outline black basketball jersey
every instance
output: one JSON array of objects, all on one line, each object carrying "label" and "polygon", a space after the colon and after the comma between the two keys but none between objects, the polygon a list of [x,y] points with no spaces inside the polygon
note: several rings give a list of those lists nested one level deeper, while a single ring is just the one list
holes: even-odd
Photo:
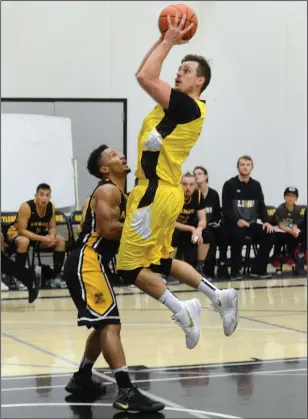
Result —
[{"label": "black basketball jersey", "polygon": [[191,197],[187,199],[185,196],[185,199],[184,204],[180,214],[177,220],[177,222],[184,224],[190,225],[194,225],[195,221],[195,217],[196,213],[200,210],[205,209],[205,201],[200,190],[195,190]]},{"label": "black basketball jersey", "polygon": [[99,186],[109,183],[112,184],[118,188],[121,194],[121,201],[119,206],[120,214],[119,221],[124,223],[125,218],[126,214],[126,208],[127,196],[110,180],[103,180],[98,183],[91,196],[87,209],[85,219],[82,226],[82,230],[79,236],[78,241],[79,245],[92,247],[98,253],[102,256],[103,263],[108,263],[111,259],[116,253],[119,247],[120,239],[114,240],[107,239],[100,235],[96,230],[96,215],[92,207],[92,203],[95,192]]},{"label": "black basketball jersey", "polygon": [[[54,205],[50,202],[48,203],[44,214],[41,216],[37,213],[36,200],[34,199],[26,202],[30,208],[30,215],[26,229],[36,234],[41,235],[48,233],[49,224],[54,212]],[[12,233],[17,230],[18,217],[17,215],[14,225],[10,228],[8,233],[10,232]]]}]

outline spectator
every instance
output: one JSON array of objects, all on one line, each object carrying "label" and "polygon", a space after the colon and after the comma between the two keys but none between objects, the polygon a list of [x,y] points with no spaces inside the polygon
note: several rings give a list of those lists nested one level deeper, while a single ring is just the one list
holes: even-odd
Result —
[{"label": "spectator", "polygon": [[203,239],[204,243],[209,243],[209,249],[206,257],[203,262],[202,260],[203,270],[206,277],[214,278],[215,276],[216,254],[217,244],[219,248],[220,262],[218,270],[218,276],[228,276],[228,272],[225,264],[227,251],[227,244],[225,236],[220,228],[221,213],[220,200],[217,191],[208,186],[208,172],[203,166],[196,166],[193,172],[197,182],[198,187],[202,194],[205,201],[205,206],[207,222],[206,229],[203,230]]},{"label": "spectator", "polygon": [[282,256],[282,249],[287,245],[287,251],[286,260],[288,265],[293,266],[295,265],[295,251],[298,245],[301,241],[301,234],[298,227],[301,222],[300,208],[296,204],[299,194],[298,189],[294,187],[287,187],[284,192],[284,196],[285,202],[278,207],[275,215],[276,219],[276,223],[280,231],[276,232],[275,237],[275,244],[272,264],[276,269],[280,269],[281,265],[280,261]]},{"label": "spectator", "polygon": [[[200,191],[198,191],[196,181],[192,173],[187,172],[183,175],[181,180],[184,192],[184,203],[183,208],[177,220],[172,240],[172,245],[175,249],[170,255],[173,259],[176,255],[178,247],[182,252],[186,261],[195,267],[196,263],[196,245],[199,247],[203,246],[203,241],[202,234],[206,224],[205,202]],[[205,258],[207,250],[207,248],[202,250]],[[169,276],[168,281],[173,280]]]},{"label": "spectator", "polygon": [[[253,162],[250,156],[245,155],[239,158],[237,163],[238,175],[225,182],[222,193],[222,204],[223,216],[228,237],[231,247],[231,278],[238,279],[242,278],[240,271],[242,263],[242,248],[248,235],[255,243],[260,243],[258,254],[252,264],[250,276],[254,277],[271,278],[271,275],[267,273],[267,266],[270,252],[274,242],[273,227],[268,221],[268,215],[261,186],[259,182],[251,178],[250,175],[253,169]],[[263,223],[262,226],[256,222],[259,217]]]},{"label": "spectator", "polygon": [[307,265],[307,207],[305,210],[302,224],[300,225],[301,229],[301,233],[300,246],[295,250],[296,264],[296,274],[300,274],[304,273],[304,268],[305,262]]},{"label": "spectator", "polygon": [[30,200],[24,203],[20,206],[15,224],[8,229],[7,236],[9,243],[16,249],[16,263],[20,268],[24,268],[26,263],[28,249],[30,245],[35,246],[38,241],[40,247],[53,249],[54,280],[49,284],[53,288],[61,288],[67,286],[59,277],[62,268],[65,256],[65,241],[63,237],[56,234],[56,225],[55,206],[50,202],[51,196],[51,189],[49,185],[42,183],[36,189],[35,199]]}]

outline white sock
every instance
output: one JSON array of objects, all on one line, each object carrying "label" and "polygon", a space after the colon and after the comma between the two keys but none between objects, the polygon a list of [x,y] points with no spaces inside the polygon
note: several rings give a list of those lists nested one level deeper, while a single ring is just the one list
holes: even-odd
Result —
[{"label": "white sock", "polygon": [[218,304],[219,301],[218,300],[217,293],[214,292],[219,288],[217,288],[212,284],[204,278],[203,277],[198,287],[198,291],[199,291],[205,294],[213,303],[214,304]]},{"label": "white sock", "polygon": [[114,375],[118,372],[122,371],[124,372],[128,372],[128,367],[126,366],[121,367],[116,369],[112,369],[112,371]]},{"label": "white sock", "polygon": [[182,308],[182,304],[174,294],[168,289],[166,289],[166,290],[163,294],[159,299],[158,301],[163,304],[171,311],[175,314],[179,313],[180,312]]}]

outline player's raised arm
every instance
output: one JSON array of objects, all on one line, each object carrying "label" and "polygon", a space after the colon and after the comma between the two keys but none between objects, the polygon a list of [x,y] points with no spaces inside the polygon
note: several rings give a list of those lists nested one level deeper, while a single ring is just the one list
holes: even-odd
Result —
[{"label": "player's raised arm", "polygon": [[186,15],[183,15],[182,19],[179,21],[178,13],[172,25],[169,16],[168,17],[169,28],[167,31],[162,42],[158,45],[150,55],[144,64],[140,72],[136,74],[137,79],[139,83],[143,88],[156,102],[160,104],[166,109],[168,109],[169,105],[171,90],[171,86],[167,83],[159,79],[163,62],[174,45],[188,42],[182,40],[183,36],[190,31],[194,24],[192,22],[185,30],[184,28],[186,19]]}]

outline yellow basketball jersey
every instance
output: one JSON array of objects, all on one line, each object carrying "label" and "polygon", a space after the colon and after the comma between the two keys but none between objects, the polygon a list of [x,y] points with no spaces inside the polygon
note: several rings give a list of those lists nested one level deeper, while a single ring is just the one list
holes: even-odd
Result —
[{"label": "yellow basketball jersey", "polygon": [[168,111],[164,110],[161,105],[157,105],[148,115],[144,120],[142,126],[138,139],[138,160],[135,175],[138,179],[160,179],[172,185],[179,185],[182,173],[182,164],[187,158],[191,150],[199,138],[205,117],[206,107],[204,102],[196,100],[197,109],[199,109],[194,119],[184,123],[173,122],[176,118],[171,119],[168,115]]}]

